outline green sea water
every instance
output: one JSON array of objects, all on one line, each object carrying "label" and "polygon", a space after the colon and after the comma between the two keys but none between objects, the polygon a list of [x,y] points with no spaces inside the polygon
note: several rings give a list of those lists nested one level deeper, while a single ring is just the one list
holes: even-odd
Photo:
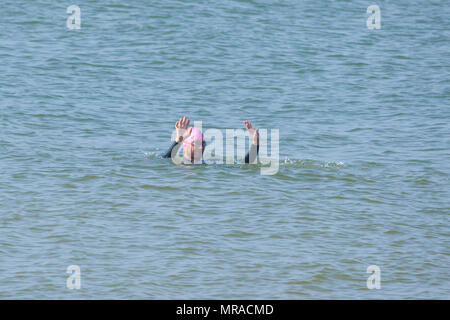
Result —
[{"label": "green sea water", "polygon": [[[450,299],[450,236],[449,225],[450,203],[450,50],[449,5],[447,1],[330,1],[270,0],[177,1],[171,0],[33,1],[0,1],[0,299]],[[159,156],[170,146],[174,123],[183,114],[203,123],[203,129],[243,128],[242,120],[249,120],[258,128],[279,129],[279,169],[275,175],[263,175],[257,165],[175,165]],[[381,29],[368,30],[366,7],[376,3],[381,9]],[[81,29],[68,30],[66,8],[74,3],[81,8]],[[66,288],[69,265],[80,266],[81,289]],[[369,290],[366,284],[371,264],[381,269],[381,288]]]}]

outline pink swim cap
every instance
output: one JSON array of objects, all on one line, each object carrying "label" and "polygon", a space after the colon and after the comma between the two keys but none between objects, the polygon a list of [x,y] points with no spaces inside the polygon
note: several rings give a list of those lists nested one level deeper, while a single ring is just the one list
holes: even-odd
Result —
[{"label": "pink swim cap", "polygon": [[186,147],[188,146],[186,145],[192,144],[196,141],[203,141],[204,137],[201,131],[198,129],[194,127],[192,127],[192,131],[190,136],[185,140],[183,142],[183,146]]}]

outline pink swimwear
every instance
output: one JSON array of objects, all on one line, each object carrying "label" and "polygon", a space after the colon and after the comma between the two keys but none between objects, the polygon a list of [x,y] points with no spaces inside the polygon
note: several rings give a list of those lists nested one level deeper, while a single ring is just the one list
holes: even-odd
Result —
[{"label": "pink swimwear", "polygon": [[189,145],[193,144],[196,141],[200,141],[201,143],[204,139],[204,137],[201,131],[198,129],[194,127],[192,127],[192,131],[190,136],[185,140],[183,141],[183,145],[185,148]]}]

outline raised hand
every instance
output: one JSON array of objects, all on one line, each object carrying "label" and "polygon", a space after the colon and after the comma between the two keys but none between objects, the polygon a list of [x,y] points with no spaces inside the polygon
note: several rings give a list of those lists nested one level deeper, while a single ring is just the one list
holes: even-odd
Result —
[{"label": "raised hand", "polygon": [[192,131],[192,127],[188,129],[188,128],[190,121],[188,118],[187,120],[185,115],[184,117],[179,119],[180,120],[176,122],[175,126],[177,134],[176,142],[181,142],[189,137]]},{"label": "raised hand", "polygon": [[257,129],[253,127],[251,123],[249,121],[245,120],[244,123],[250,135],[253,139],[253,144],[255,145],[259,145],[259,133]]}]

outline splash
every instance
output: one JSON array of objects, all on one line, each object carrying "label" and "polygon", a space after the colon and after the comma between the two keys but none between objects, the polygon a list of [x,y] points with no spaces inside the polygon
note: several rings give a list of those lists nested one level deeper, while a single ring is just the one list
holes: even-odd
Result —
[{"label": "splash", "polygon": [[309,159],[291,159],[287,157],[285,159],[280,161],[280,167],[291,168],[325,168],[340,169],[344,167],[344,162],[340,161],[330,161],[326,162],[317,160]]}]

